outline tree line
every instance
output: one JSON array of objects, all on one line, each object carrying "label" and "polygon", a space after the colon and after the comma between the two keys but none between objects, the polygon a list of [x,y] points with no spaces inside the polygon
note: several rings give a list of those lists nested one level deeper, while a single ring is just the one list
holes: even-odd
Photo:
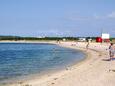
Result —
[{"label": "tree line", "polygon": [[64,40],[62,39],[71,40],[78,40],[78,38],[76,37],[40,37],[42,38],[36,37],[27,37],[13,36],[0,36],[0,40],[13,40],[17,41],[20,40]]},{"label": "tree line", "polygon": [[[41,37],[40,39],[39,37],[20,37],[20,36],[0,36],[0,40],[13,40],[13,41],[19,41],[19,40],[63,40],[63,39],[66,39],[66,40],[79,40],[80,37]],[[84,37],[84,38],[86,38],[86,39],[92,39],[92,40],[95,40],[96,39],[96,37]],[[111,40],[115,40],[115,38],[111,38]],[[83,38],[83,37],[82,37]]]}]

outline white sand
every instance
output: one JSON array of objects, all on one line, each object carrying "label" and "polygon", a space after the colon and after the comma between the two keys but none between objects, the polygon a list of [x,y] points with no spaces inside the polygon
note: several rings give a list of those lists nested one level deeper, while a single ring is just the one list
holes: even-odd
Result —
[{"label": "white sand", "polygon": [[[88,56],[86,60],[79,63],[62,71],[57,72],[40,78],[33,78],[29,80],[25,81],[22,82],[17,84],[18,83],[7,85],[10,86],[115,86],[115,72],[111,70],[115,70],[115,60],[113,61],[107,61],[105,60],[109,59],[108,52],[109,51],[105,49],[108,49],[108,44],[91,43],[89,49],[87,50],[85,49],[86,43],[80,43],[68,42],[64,42],[58,45],[61,45],[59,46],[69,47],[71,48],[83,50],[83,51],[88,53]],[[110,70],[112,71],[109,71]]]}]

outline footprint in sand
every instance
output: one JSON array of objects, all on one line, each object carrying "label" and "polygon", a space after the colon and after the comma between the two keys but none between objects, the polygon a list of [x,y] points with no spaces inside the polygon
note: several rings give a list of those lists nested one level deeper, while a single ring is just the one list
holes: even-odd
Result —
[{"label": "footprint in sand", "polygon": [[54,80],[57,80],[59,78],[54,78]]},{"label": "footprint in sand", "polygon": [[51,83],[53,85],[56,83]]}]

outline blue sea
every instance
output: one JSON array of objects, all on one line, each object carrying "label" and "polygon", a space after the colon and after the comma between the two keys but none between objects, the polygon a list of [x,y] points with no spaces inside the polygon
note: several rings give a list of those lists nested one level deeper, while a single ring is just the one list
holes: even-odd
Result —
[{"label": "blue sea", "polygon": [[38,74],[43,72],[55,70],[59,69],[63,69],[76,63],[84,59],[85,58],[85,54],[82,52],[81,51],[68,48],[61,47],[57,45],[52,44],[36,43],[0,43],[0,83],[2,83],[2,81],[11,79],[16,78],[22,77],[23,76],[27,76],[33,74]]}]

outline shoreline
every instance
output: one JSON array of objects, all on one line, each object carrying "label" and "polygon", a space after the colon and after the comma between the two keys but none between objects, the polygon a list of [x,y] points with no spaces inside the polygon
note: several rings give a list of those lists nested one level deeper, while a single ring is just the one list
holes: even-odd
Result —
[{"label": "shoreline", "polygon": [[[16,86],[20,84],[22,84],[29,85],[26,83],[33,82],[32,79],[34,77],[34,79],[38,79],[36,80],[42,82],[42,80],[46,80],[46,82],[48,78],[48,80],[52,78],[56,75],[63,75],[63,73],[66,74],[66,72],[72,69],[74,69],[74,67],[82,65],[82,63],[86,63],[84,62],[89,60],[91,56],[90,57],[90,53],[86,53],[88,52],[84,50],[86,49],[78,48],[76,47],[75,49],[74,46],[69,46],[61,44],[55,43],[54,41],[52,42],[43,42],[45,41],[39,43],[44,43],[55,44],[62,47],[69,48],[81,51],[82,52],[86,54],[84,55],[86,55],[84,59],[78,62],[73,64],[74,65],[69,66],[64,69],[56,71],[50,71],[50,74],[49,72],[46,74],[39,77],[41,78],[37,78],[40,76],[36,77],[37,74],[35,74],[35,78],[32,74],[32,77],[31,77],[27,79],[25,79],[16,83],[12,83],[14,84],[9,86],[15,86],[16,84]],[[31,42],[27,42],[25,43],[29,43]],[[35,42],[38,43],[40,42]],[[24,43],[23,41],[22,43]],[[31,43],[33,43],[32,41]],[[18,43],[18,42],[17,41],[17,43]],[[32,86],[33,86],[33,85],[32,84]]]},{"label": "shoreline", "polygon": [[[15,84],[16,85],[23,82],[32,80],[32,78],[36,78],[39,79],[48,77],[52,75],[53,74],[67,70],[69,70],[69,68],[73,67],[75,65],[80,63],[86,59],[86,56],[85,56],[83,60],[79,61],[76,61],[76,64],[75,61],[72,65],[72,62],[70,65],[66,66],[63,68],[58,69],[54,70],[49,70],[51,71],[44,72],[40,74],[36,73],[37,74],[30,74],[26,76],[23,76],[15,78],[9,79],[11,80],[5,80],[5,82],[4,81],[3,86],[9,86],[11,84]],[[85,54],[86,55],[86,53],[84,53],[84,51],[78,49],[74,49],[66,46],[62,46],[62,45],[56,43],[56,41],[47,41],[49,42],[43,41],[38,42],[40,41],[33,42],[35,41],[12,41],[14,42],[10,41],[4,41],[0,42],[1,43],[43,43],[50,44],[54,44],[61,47],[68,48],[79,51]],[[7,81],[9,82],[7,83],[6,84]]]},{"label": "shoreline", "polygon": [[[76,43],[74,42],[64,42],[58,45],[60,46],[75,49],[80,49],[86,52],[88,56],[85,60],[84,60],[76,64],[71,67],[69,67],[66,69],[62,71],[59,71],[55,73],[50,74],[52,75],[47,75],[39,79],[37,78],[32,78],[31,80],[27,80],[22,82],[15,83],[6,86],[77,86],[75,85],[80,86],[114,86],[115,82],[115,80],[113,76],[115,76],[115,74],[114,72],[110,72],[107,70],[114,68],[115,66],[111,68],[109,64],[111,63],[109,61],[105,61],[102,59],[108,59],[107,54],[108,51],[106,49],[108,48],[108,44],[103,44],[103,45],[95,43],[92,43],[89,50],[86,51],[85,46],[87,44],[83,43],[79,43],[73,46],[72,47],[72,43]],[[115,65],[115,63],[113,60],[112,64]]]}]

